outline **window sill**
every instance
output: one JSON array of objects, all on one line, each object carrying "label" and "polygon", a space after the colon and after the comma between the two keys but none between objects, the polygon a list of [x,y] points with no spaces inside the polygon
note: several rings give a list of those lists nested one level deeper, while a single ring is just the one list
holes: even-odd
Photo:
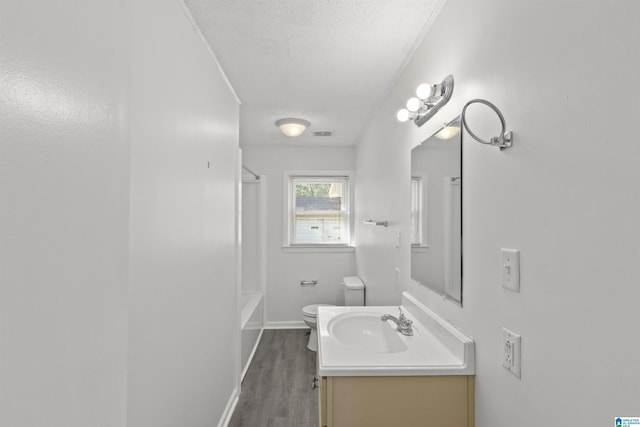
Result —
[{"label": "window sill", "polygon": [[349,253],[355,251],[355,246],[340,246],[310,245],[283,245],[281,250],[285,253]]},{"label": "window sill", "polygon": [[428,246],[417,246],[417,245],[411,247],[411,252],[414,253],[427,253],[428,251]]}]

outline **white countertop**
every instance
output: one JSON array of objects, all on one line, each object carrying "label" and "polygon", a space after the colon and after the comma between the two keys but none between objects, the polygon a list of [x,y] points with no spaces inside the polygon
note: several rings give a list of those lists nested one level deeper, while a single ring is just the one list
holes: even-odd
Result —
[{"label": "white countertop", "polygon": [[[413,321],[414,336],[404,336],[395,330],[395,323],[389,320],[385,322],[379,319],[384,313],[398,317],[398,306],[331,307],[318,307],[318,353],[319,375],[324,376],[411,376],[442,375],[474,375],[473,341],[426,308],[408,294],[404,295],[402,308],[407,318]],[[348,340],[350,336],[340,335],[340,330],[334,327],[337,320],[356,316],[363,321],[361,330],[357,331],[357,340]],[[387,336],[387,343],[377,342],[378,333]],[[360,345],[361,342],[368,342],[367,346]]]}]

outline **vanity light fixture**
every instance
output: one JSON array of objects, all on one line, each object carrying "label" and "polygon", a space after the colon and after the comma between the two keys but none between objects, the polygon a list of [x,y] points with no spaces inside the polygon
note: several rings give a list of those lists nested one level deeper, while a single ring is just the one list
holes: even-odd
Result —
[{"label": "vanity light fixture", "polygon": [[452,94],[454,83],[453,77],[449,75],[440,84],[431,85],[424,83],[418,86],[416,90],[416,96],[409,99],[406,104],[406,108],[399,110],[397,114],[397,119],[402,122],[411,120],[419,127],[425,123],[443,106],[448,102]]},{"label": "vanity light fixture", "polygon": [[295,137],[301,135],[304,131],[310,124],[310,122],[306,120],[295,118],[284,118],[276,121],[275,124],[279,127],[283,134],[289,137]]},{"label": "vanity light fixture", "polygon": [[[483,99],[473,99],[466,103],[462,110],[461,117],[461,121],[462,125],[472,138],[483,144],[495,146],[502,150],[512,147],[513,142],[513,133],[510,131],[506,131],[506,125],[504,117],[499,109],[495,105],[488,101]],[[490,141],[485,141],[476,136],[469,128],[466,122],[465,114],[468,107],[475,103],[479,103],[489,106],[498,116],[501,123],[501,132],[497,137],[492,137]]]}]

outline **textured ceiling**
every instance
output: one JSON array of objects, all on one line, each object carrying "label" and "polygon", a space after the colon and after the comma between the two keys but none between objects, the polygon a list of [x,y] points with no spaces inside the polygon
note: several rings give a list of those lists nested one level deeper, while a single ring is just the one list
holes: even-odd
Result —
[{"label": "textured ceiling", "polygon": [[[185,0],[187,6],[218,59],[241,101],[240,144],[352,145],[367,120],[388,90],[406,61],[441,7],[443,0]],[[282,117],[298,117],[312,122],[310,128],[301,137],[289,138],[281,134],[273,122]],[[333,137],[313,137],[312,130],[334,130]]]}]

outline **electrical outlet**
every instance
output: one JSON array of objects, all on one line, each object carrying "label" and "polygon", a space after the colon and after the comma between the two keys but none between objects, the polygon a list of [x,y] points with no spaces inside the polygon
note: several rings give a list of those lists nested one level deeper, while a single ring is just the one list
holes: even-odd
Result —
[{"label": "electrical outlet", "polygon": [[517,292],[520,292],[520,268],[519,251],[512,249],[503,249],[501,251],[502,279],[502,286],[507,289]]},{"label": "electrical outlet", "polygon": [[502,330],[502,366],[518,378],[521,378],[521,336],[503,327]]}]

